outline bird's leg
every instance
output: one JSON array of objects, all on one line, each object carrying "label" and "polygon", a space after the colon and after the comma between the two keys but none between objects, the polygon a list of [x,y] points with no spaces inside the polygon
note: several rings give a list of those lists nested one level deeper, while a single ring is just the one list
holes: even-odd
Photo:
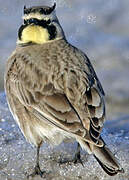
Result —
[{"label": "bird's leg", "polygon": [[80,150],[81,148],[79,143],[77,143],[77,149],[73,158],[73,162],[76,164],[77,163],[81,163],[82,165],[83,166],[84,166],[81,159]]},{"label": "bird's leg", "polygon": [[60,160],[59,163],[62,164],[72,162],[76,164],[77,163],[81,163],[83,167],[83,164],[81,160],[80,150],[81,148],[79,143],[77,143],[77,149],[73,158],[71,159],[73,160],[63,159],[65,160]]},{"label": "bird's leg", "polygon": [[40,145],[37,147],[37,152],[36,163],[35,170],[35,174],[40,175],[42,178],[42,176],[44,172],[45,171],[41,171],[39,164],[39,157]]},{"label": "bird's leg", "polygon": [[36,163],[36,165],[34,169],[33,173],[27,176],[29,179],[30,176],[33,177],[36,175],[40,175],[42,177],[45,172],[46,171],[42,171],[40,168],[39,163],[39,154],[41,143],[39,146],[38,144],[37,150]]}]

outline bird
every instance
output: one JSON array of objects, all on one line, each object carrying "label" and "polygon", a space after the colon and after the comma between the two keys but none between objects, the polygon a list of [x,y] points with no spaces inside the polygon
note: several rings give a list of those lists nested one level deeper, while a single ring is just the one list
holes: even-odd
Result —
[{"label": "bird", "polygon": [[10,111],[26,139],[30,143],[34,145],[37,149],[36,165],[34,171],[31,175],[38,174],[42,176],[44,172],[41,169],[39,163],[39,153],[41,145],[45,142],[55,145],[59,145],[63,141],[68,139],[77,141],[78,145],[75,155],[74,162],[81,161],[80,154],[80,148],[85,149],[88,153],[93,155],[103,169],[108,175],[113,176],[119,173],[123,173],[124,171],[117,159],[105,143],[101,136],[101,132],[103,128],[105,120],[105,94],[102,86],[90,61],[86,54],[79,49],[70,44],[67,40],[63,29],[59,22],[56,13],[56,3],[51,6],[36,6],[28,7],[24,6],[23,22],[18,31],[18,36],[15,50],[11,54],[7,61],[5,73],[5,90]]}]

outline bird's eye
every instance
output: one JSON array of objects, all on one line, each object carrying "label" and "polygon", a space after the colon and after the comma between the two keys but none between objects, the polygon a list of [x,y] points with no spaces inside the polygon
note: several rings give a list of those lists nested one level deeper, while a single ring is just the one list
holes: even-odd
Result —
[{"label": "bird's eye", "polygon": [[31,24],[38,24],[39,22],[37,19],[33,18],[32,18],[28,20],[28,23]]},{"label": "bird's eye", "polygon": [[35,23],[36,21],[36,20],[32,18],[33,19],[29,19],[29,23],[32,24],[30,23]]},{"label": "bird's eye", "polygon": [[25,20],[24,18],[24,23],[25,25],[30,24],[38,24],[38,20],[34,18],[32,18],[30,19]]}]

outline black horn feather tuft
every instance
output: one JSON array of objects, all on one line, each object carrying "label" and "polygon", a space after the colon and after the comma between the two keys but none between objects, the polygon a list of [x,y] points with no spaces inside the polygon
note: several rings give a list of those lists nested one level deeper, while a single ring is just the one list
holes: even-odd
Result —
[{"label": "black horn feather tuft", "polygon": [[47,10],[46,11],[47,14],[50,14],[55,10],[56,4],[55,2],[54,5]]},{"label": "black horn feather tuft", "polygon": [[55,4],[51,7],[52,11],[55,10],[56,6],[56,2],[53,3]]},{"label": "black horn feather tuft", "polygon": [[26,11],[26,5],[24,5],[24,15]]}]

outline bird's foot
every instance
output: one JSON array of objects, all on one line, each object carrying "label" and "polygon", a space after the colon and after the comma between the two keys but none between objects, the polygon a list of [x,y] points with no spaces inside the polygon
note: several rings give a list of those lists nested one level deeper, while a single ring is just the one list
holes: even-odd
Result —
[{"label": "bird's foot", "polygon": [[74,164],[81,163],[83,167],[84,167],[83,163],[81,159],[80,152],[78,153],[76,153],[73,159]]},{"label": "bird's foot", "polygon": [[42,171],[38,165],[36,166],[35,167],[32,173],[28,175],[27,176],[28,180],[30,177],[33,177],[37,175],[40,175],[40,177],[44,177],[43,176],[45,172],[46,171]]}]

